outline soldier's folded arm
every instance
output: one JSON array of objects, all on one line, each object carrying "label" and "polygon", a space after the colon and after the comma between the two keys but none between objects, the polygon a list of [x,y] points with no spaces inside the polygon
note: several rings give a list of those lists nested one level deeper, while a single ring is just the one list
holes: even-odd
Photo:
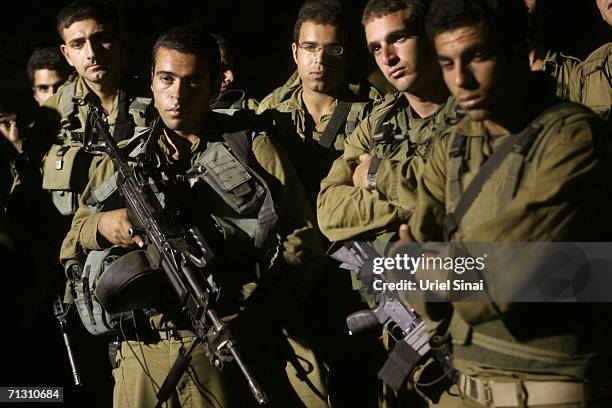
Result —
[{"label": "soldier's folded arm", "polygon": [[[285,152],[264,133],[254,138],[253,151],[257,160],[264,170],[281,183],[282,189],[278,203],[278,214],[277,233],[281,236],[282,244],[279,255],[274,261],[270,270],[263,274],[256,288],[247,300],[245,309],[230,324],[233,330],[241,332],[263,327],[269,323],[288,317],[291,313],[309,293],[324,269],[325,257],[312,212],[302,186]],[[241,339],[243,333],[235,333]]]},{"label": "soldier's folded arm", "polygon": [[321,183],[321,190],[317,199],[317,213],[319,226],[324,235],[332,241],[351,239],[363,234],[375,233],[379,231],[385,231],[394,225],[398,227],[402,220],[406,221],[410,213],[410,209],[399,205],[397,189],[394,184],[403,168],[389,159],[383,159],[380,164],[375,190],[370,190],[353,185],[353,173],[358,164],[358,159],[361,154],[369,153],[371,126],[367,118],[361,122],[356,129],[346,141],[344,154],[333,163],[328,175]]}]

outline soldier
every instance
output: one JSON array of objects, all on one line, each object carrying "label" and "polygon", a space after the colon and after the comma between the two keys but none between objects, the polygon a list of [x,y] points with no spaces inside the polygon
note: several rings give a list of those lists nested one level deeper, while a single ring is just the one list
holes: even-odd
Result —
[{"label": "soldier", "polygon": [[69,222],[78,205],[78,196],[87,182],[90,171],[100,159],[91,154],[96,144],[91,142],[87,153],[83,150],[87,101],[98,100],[109,114],[110,124],[118,140],[126,138],[132,127],[145,125],[149,98],[139,97],[144,93],[133,80],[126,78],[123,62],[125,40],[120,27],[118,14],[113,4],[107,1],[76,0],[62,9],[57,18],[57,30],[64,43],[59,47],[69,65],[77,72],[51,97],[43,105],[32,129],[25,142],[20,138],[12,144],[22,153],[17,160],[19,178],[25,178],[24,171],[37,172],[40,162],[42,169],[42,188],[50,192],[52,200],[57,209]]},{"label": "soldier", "polygon": [[[424,24],[429,2],[421,0],[371,0],[366,5],[362,18],[368,47],[381,71],[398,92],[387,96],[375,106],[373,112],[361,122],[353,134],[347,139],[343,155],[335,161],[327,177],[323,179],[317,205],[319,227],[331,241],[360,240],[373,242],[381,254],[401,223],[408,220],[414,205],[409,203],[400,204],[398,184],[415,189],[419,162],[427,157],[430,146],[447,127],[457,122],[459,118],[454,102],[444,84],[432,50],[424,33]],[[387,406],[417,404],[403,390],[399,401],[390,389],[383,392]],[[361,286],[362,294],[368,298],[368,284],[355,283],[356,288]]]},{"label": "soldier", "polygon": [[216,110],[225,109],[225,110],[248,109],[256,111],[259,105],[258,101],[252,98],[247,98],[244,90],[240,89],[235,89],[235,83],[237,74],[236,67],[236,57],[233,49],[228,39],[218,35],[211,34],[216,41],[220,49],[221,67],[221,85],[219,95],[216,101],[212,104],[212,109]]},{"label": "soldier", "polygon": [[56,93],[58,89],[66,80],[69,74],[69,68],[65,60],[56,47],[36,48],[28,60],[27,67],[28,76],[32,85],[33,95],[40,107],[48,98]]},{"label": "soldier", "polygon": [[[589,110],[575,103],[557,104],[554,93],[539,86],[536,74],[530,73],[526,37],[527,14],[523,3],[510,0],[481,1],[475,0],[433,0],[426,26],[435,46],[446,84],[468,115],[436,143],[422,172],[416,209],[410,221],[410,230],[418,242],[444,241],[490,243],[503,242],[609,241],[611,225],[607,220],[612,196],[612,144],[606,124]],[[431,387],[419,386],[419,390],[430,398],[431,406],[452,407],[538,407],[573,407],[610,406],[609,382],[610,306],[598,304],[532,304],[489,302],[414,304],[420,314],[436,324],[441,333],[450,336],[458,382],[440,395],[434,395]],[[483,168],[490,160],[500,166]],[[484,182],[471,186],[477,175]],[[408,230],[402,229],[400,234],[409,238]],[[603,214],[603,218],[593,219],[593,214]]]},{"label": "soldier", "polygon": [[350,240],[359,237],[369,240],[377,239],[384,246],[400,224],[409,218],[413,205],[401,205],[398,196],[398,185],[415,186],[416,178],[409,168],[414,158],[422,159],[427,157],[430,145],[449,126],[458,121],[459,116],[455,108],[455,101],[449,95],[424,32],[424,25],[428,4],[427,0],[371,0],[365,7],[362,20],[369,49],[386,78],[399,91],[385,97],[347,140],[342,157],[335,161],[328,175],[322,182],[317,204],[319,225],[323,233],[332,241]]},{"label": "soldier", "polygon": [[[170,29],[159,37],[153,49],[152,86],[154,100],[160,119],[122,144],[125,153],[133,157],[145,155],[159,176],[161,203],[180,203],[181,217],[185,224],[198,226],[209,243],[215,256],[208,269],[220,291],[220,297],[213,305],[221,317],[227,321],[245,360],[275,407],[302,407],[286,377],[279,322],[305,297],[317,278],[317,271],[321,269],[322,250],[302,187],[287,159],[266,134],[249,130],[254,116],[244,110],[231,116],[210,111],[210,105],[219,90],[219,51],[213,37],[190,25]],[[133,324],[123,323],[116,356],[114,406],[149,407],[156,405],[156,394],[178,353],[192,341],[194,333],[174,302],[162,302],[163,294],[151,308],[135,312]],[[92,175],[62,248],[61,258],[66,267],[79,275],[85,252],[96,253],[113,245],[130,248],[144,245],[142,237],[128,233],[132,225],[117,191],[112,160],[105,158]],[[236,364],[227,364],[222,374],[209,364],[202,347],[193,350],[191,363],[181,378],[169,406],[226,407],[256,405],[244,383],[238,381]],[[169,286],[160,289],[171,296]]]},{"label": "soldier", "polygon": [[[298,69],[282,87],[277,88],[264,99],[257,112],[274,123],[274,134],[288,152],[309,197],[310,204],[314,211],[321,181],[328,172],[334,160],[342,154],[345,140],[354,130],[357,125],[371,110],[371,103],[381,96],[367,81],[350,85],[347,72],[352,53],[345,13],[338,2],[330,0],[306,1],[299,10],[293,33],[292,54]],[[338,271],[337,264],[330,262],[326,272],[308,300],[293,319],[286,325],[291,345],[297,357],[288,369],[291,381],[308,407],[327,406],[327,395],[332,406],[374,406],[376,402],[376,389],[375,362],[363,358],[361,352],[364,347],[371,348],[376,347],[376,338],[355,339],[349,336],[345,321],[347,315],[362,308],[358,298],[351,288],[349,276]],[[310,367],[311,373],[306,380],[304,371]],[[357,395],[354,391],[355,387],[361,390]]]},{"label": "soldier", "polygon": [[[608,42],[590,54],[575,70],[572,76],[572,82],[570,88],[570,100],[584,104],[593,110],[610,123],[612,123],[612,116],[611,112],[612,100],[612,42]],[[603,19],[608,25],[612,26],[612,2],[609,0],[595,0]]]}]

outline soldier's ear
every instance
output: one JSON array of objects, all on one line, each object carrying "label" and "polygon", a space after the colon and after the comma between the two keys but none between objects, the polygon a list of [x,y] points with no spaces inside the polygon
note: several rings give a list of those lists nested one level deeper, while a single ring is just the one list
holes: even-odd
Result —
[{"label": "soldier's ear", "polygon": [[60,50],[67,62],[70,66],[74,67],[74,65],[71,60],[67,51],[67,47],[65,44],[61,44],[60,46]]},{"label": "soldier's ear", "polygon": [[294,61],[296,64],[297,66],[297,54],[298,46],[294,41],[292,44],[292,53]]}]

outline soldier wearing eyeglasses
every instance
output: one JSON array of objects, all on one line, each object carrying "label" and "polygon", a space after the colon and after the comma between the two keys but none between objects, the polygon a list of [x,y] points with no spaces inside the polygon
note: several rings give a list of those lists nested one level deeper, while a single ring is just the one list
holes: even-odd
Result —
[{"label": "soldier wearing eyeglasses", "polygon": [[[344,10],[337,1],[306,1],[299,11],[294,28],[292,54],[297,70],[284,85],[276,89],[261,102],[258,112],[269,117],[274,124],[275,136],[288,152],[310,199],[310,205],[314,208],[321,181],[328,172],[334,160],[342,154],[345,140],[370,111],[373,101],[380,98],[379,92],[367,82],[349,85],[347,74],[352,53]],[[326,407],[328,402],[333,406],[376,406],[376,363],[364,360],[362,350],[376,348],[377,340],[374,334],[370,338],[355,339],[348,336],[345,320],[347,314],[364,307],[351,287],[350,276],[341,272],[331,260],[326,271],[301,311],[286,326],[291,344],[295,352],[292,365],[288,366],[289,377],[307,407]],[[299,380],[307,371],[311,371],[305,382]]]}]

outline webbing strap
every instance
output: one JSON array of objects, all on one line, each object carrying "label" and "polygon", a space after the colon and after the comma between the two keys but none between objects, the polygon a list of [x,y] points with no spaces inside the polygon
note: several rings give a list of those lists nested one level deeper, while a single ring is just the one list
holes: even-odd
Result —
[{"label": "webbing strap", "polygon": [[380,119],[376,124],[372,139],[369,147],[371,152],[373,152],[377,144],[380,140],[384,138],[384,124],[397,112],[406,107],[408,103],[406,97],[402,94],[395,100],[391,106]]},{"label": "webbing strap", "polygon": [[262,170],[257,161],[252,155],[250,135],[244,131],[223,135],[224,140],[228,143],[230,149],[236,153],[236,158],[245,168],[253,170],[250,173],[263,185],[266,191],[265,197],[258,213],[257,228],[255,232],[254,244],[256,248],[262,249],[270,234],[276,225],[277,219],[277,215],[270,187],[257,170]]},{"label": "webbing strap", "polygon": [[128,97],[125,92],[120,90],[118,96],[118,111],[113,133],[113,139],[117,142],[127,139],[131,136],[131,122],[129,118],[129,108]]},{"label": "webbing strap", "polygon": [[340,128],[345,121],[352,106],[352,103],[348,102],[338,101],[337,105],[322,135],[318,141],[320,145],[329,149],[332,145],[337,135]]},{"label": "webbing strap", "polygon": [[481,168],[476,175],[461,197],[454,211],[446,215],[443,226],[444,232],[444,238],[448,242],[457,230],[461,221],[473,203],[480,192],[484,184],[501,164],[511,152],[527,150],[532,141],[539,132],[542,127],[530,125],[524,130],[518,134],[510,136],[508,140],[491,156]]}]

